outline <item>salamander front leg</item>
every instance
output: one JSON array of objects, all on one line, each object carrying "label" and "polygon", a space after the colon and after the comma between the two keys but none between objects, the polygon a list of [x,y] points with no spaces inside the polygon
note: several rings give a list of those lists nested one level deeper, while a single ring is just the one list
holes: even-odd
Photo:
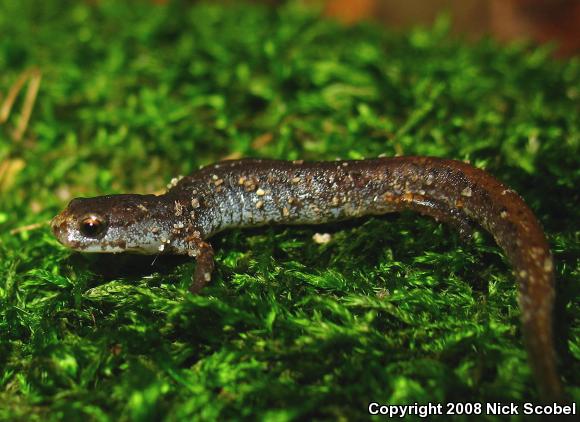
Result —
[{"label": "salamander front leg", "polygon": [[197,246],[199,249],[196,258],[196,268],[193,276],[192,283],[189,289],[191,293],[198,294],[205,285],[211,280],[211,276],[214,269],[214,253],[210,244],[202,241]]}]

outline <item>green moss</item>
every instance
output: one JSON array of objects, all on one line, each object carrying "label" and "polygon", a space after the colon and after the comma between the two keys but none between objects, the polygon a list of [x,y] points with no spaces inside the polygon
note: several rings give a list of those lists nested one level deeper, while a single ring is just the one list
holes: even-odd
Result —
[{"label": "green moss", "polygon": [[[36,65],[44,75],[30,124],[22,142],[14,142],[9,134],[19,115],[15,110],[0,130],[0,160],[5,166],[0,185],[0,420],[156,420],[164,414],[168,420],[260,417],[278,421],[307,417],[355,420],[366,415],[368,402],[399,403],[461,401],[477,402],[537,400],[536,392],[522,344],[514,279],[498,248],[485,233],[466,244],[449,228],[410,213],[322,227],[270,228],[224,233],[213,240],[218,260],[216,279],[200,297],[186,293],[194,264],[187,260],[160,259],[151,267],[151,258],[81,256],[63,249],[51,236],[48,227],[11,234],[12,229],[49,220],[71,197],[128,191],[147,192],[159,190],[173,177],[232,154],[281,158],[327,159],[400,154],[423,154],[471,160],[521,192],[544,224],[555,254],[558,274],[557,336],[567,392],[577,399],[580,350],[578,321],[580,140],[579,132],[580,60],[554,61],[549,50],[520,44],[502,47],[487,39],[471,45],[449,37],[445,18],[432,27],[395,34],[369,24],[345,28],[290,5],[277,10],[249,7],[190,6],[177,0],[164,7],[143,2],[7,1],[0,2],[0,90],[4,95],[23,70]],[[318,231],[332,232],[333,242],[316,245],[311,236]]]}]

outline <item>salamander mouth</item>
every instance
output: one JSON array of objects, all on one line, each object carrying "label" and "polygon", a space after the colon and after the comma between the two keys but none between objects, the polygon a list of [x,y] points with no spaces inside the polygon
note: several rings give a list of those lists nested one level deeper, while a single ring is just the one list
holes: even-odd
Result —
[{"label": "salamander mouth", "polygon": [[97,244],[82,246],[75,248],[76,250],[89,253],[111,253],[115,254],[120,253],[128,253],[135,254],[150,255],[160,253],[158,248],[148,248],[144,246],[127,246],[124,241],[118,241],[116,242],[105,242]]}]

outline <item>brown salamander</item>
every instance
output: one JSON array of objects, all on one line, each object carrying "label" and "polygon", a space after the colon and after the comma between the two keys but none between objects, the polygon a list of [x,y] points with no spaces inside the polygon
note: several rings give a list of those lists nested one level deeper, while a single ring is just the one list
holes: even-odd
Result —
[{"label": "brown salamander", "polygon": [[463,234],[470,235],[470,221],[478,223],[490,233],[506,254],[514,269],[519,285],[519,297],[525,342],[541,397],[546,401],[561,400],[562,388],[558,374],[552,336],[552,311],[554,296],[554,264],[547,241],[539,222],[520,196],[486,172],[459,161],[426,157],[397,157],[349,161],[314,162],[249,159],[222,162],[205,167],[189,176],[174,180],[169,190],[161,195],[111,195],[93,198],[76,198],[52,222],[52,229],[58,240],[66,246],[84,252],[120,252],[188,254],[197,260],[191,291],[196,293],[209,282],[214,267],[213,250],[207,239],[218,232],[229,228],[252,227],[269,224],[316,224],[370,215],[377,215],[404,210],[412,210],[452,224]]}]

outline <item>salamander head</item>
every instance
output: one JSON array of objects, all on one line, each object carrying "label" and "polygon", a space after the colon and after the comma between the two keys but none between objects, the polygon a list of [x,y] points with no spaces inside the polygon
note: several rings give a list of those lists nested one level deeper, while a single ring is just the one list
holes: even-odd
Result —
[{"label": "salamander head", "polygon": [[63,211],[53,218],[51,225],[52,230],[59,242],[66,246],[79,251],[112,253],[121,252],[134,252],[148,254],[154,254],[159,252],[160,248],[170,237],[171,230],[166,223],[168,214],[167,206],[158,196],[152,195],[111,195],[92,198],[74,198]]}]

